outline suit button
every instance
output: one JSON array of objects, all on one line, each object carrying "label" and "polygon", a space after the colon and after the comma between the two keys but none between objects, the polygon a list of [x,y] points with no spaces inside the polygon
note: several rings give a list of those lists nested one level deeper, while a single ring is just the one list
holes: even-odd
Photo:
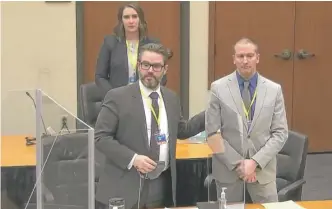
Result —
[{"label": "suit button", "polygon": [[250,135],[248,135],[247,138],[250,139]]}]

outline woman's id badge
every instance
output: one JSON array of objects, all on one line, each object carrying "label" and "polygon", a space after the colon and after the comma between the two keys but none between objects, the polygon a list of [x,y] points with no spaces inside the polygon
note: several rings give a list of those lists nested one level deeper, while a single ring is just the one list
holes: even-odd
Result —
[{"label": "woman's id badge", "polygon": [[129,84],[135,83],[136,81],[136,73],[133,73],[132,76],[129,77]]}]

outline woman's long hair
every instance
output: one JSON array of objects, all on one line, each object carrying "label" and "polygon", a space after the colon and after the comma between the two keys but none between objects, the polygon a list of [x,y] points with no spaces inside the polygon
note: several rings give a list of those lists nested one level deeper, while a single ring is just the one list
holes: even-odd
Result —
[{"label": "woman's long hair", "polygon": [[142,9],[139,5],[132,3],[134,4],[127,4],[119,8],[117,18],[118,16],[118,24],[114,27],[113,31],[116,36],[121,39],[125,39],[125,31],[122,19],[124,9],[126,8],[130,8],[134,9],[137,13],[139,20],[139,24],[138,28],[139,32],[139,39],[142,40],[147,34],[147,24],[145,20],[144,13]]}]

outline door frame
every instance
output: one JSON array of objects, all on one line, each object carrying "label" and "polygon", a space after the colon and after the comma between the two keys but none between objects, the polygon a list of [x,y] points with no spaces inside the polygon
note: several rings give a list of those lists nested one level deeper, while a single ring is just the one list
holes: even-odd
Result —
[{"label": "door frame", "polygon": [[215,30],[216,26],[215,23],[216,7],[216,3],[215,1],[211,1],[210,3],[209,1],[209,14],[208,39],[208,89],[210,90],[211,83],[215,80],[215,57],[216,53],[215,34]]},{"label": "door frame", "polygon": [[[180,95],[179,95],[181,103],[183,117],[187,119],[189,116],[189,64],[190,42],[190,2],[184,1],[180,1],[180,29],[179,27],[180,34]],[[80,102],[80,87],[84,82],[84,19],[84,9],[83,2],[76,2],[76,42],[77,76],[77,117],[81,119],[83,118],[82,112],[82,108]]]}]

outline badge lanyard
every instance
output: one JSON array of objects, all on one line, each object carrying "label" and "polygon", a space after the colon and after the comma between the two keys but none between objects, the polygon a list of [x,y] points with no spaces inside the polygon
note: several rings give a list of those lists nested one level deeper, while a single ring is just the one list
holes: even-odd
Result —
[{"label": "badge lanyard", "polygon": [[131,47],[129,47],[129,45],[128,41],[126,41],[127,49],[127,53],[129,61],[129,62],[131,66],[134,71],[136,70],[137,60],[137,59],[138,43],[134,44],[135,51],[134,53],[131,49]]},{"label": "badge lanyard", "polygon": [[[151,111],[156,121],[157,121],[158,129],[160,128],[160,114],[158,115],[158,119],[153,107],[152,106],[152,101],[147,104],[149,104],[149,108]],[[147,98],[146,96],[140,88],[140,91],[143,96],[143,97]],[[158,103],[159,109],[160,111],[160,99],[162,98],[159,98]]]},{"label": "badge lanyard", "polygon": [[247,119],[249,122],[249,114],[251,110],[251,108],[256,98],[257,94],[257,88],[254,93],[254,95],[251,101],[250,105],[248,109],[247,110],[244,103],[242,100],[243,108],[244,112]]}]

